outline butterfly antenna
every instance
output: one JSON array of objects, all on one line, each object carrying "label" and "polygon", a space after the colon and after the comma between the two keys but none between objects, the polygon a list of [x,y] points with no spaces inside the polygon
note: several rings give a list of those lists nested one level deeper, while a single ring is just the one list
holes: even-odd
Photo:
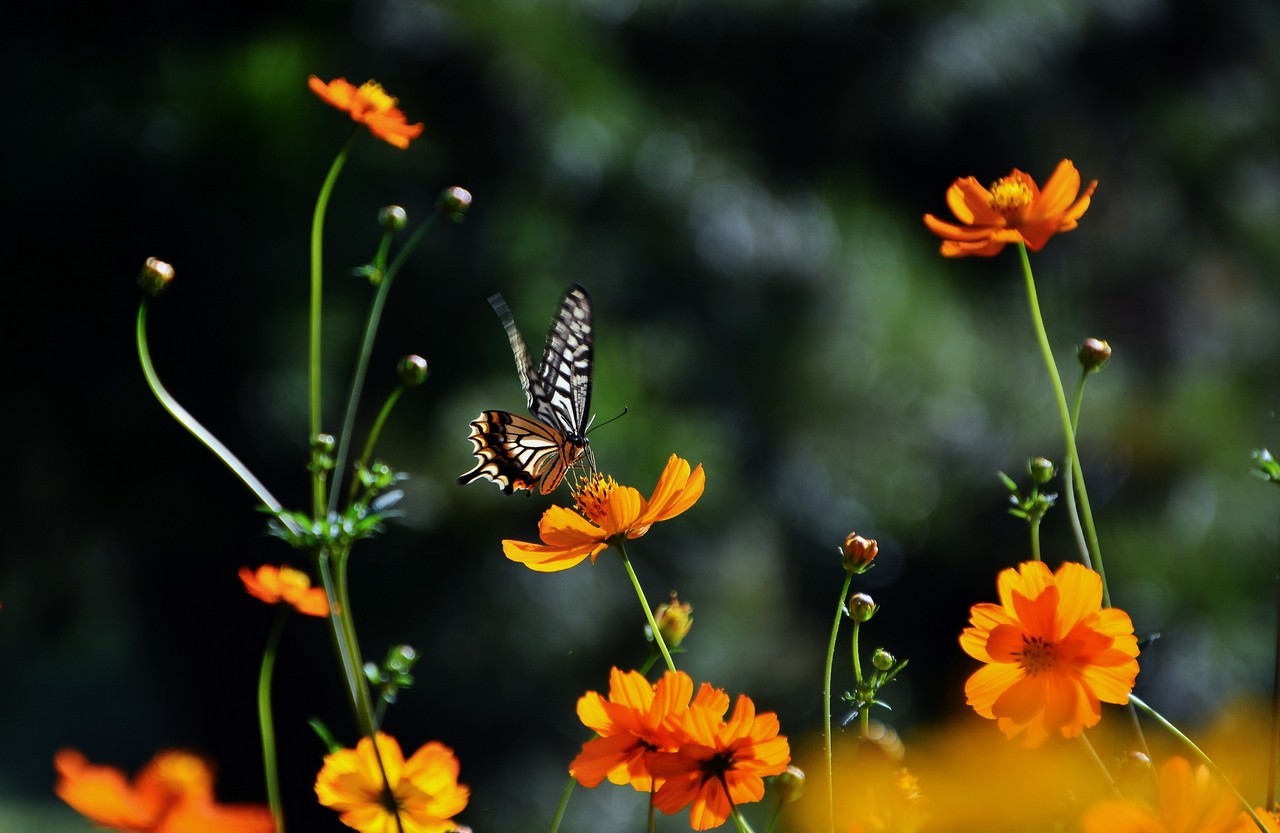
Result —
[{"label": "butterfly antenna", "polygon": [[617,415],[597,425],[591,426],[594,421],[594,414],[590,420],[587,433],[609,424],[625,416],[629,413],[629,407],[624,406],[621,412]]}]

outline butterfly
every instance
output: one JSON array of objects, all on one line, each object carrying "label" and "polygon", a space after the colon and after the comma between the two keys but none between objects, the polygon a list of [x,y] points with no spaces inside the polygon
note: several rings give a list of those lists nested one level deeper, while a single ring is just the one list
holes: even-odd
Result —
[{"label": "butterfly", "polygon": [[487,410],[471,423],[470,438],[478,461],[474,468],[457,478],[464,485],[478,479],[491,479],[505,493],[536,488],[544,495],[556,490],[570,469],[585,457],[591,471],[596,465],[586,437],[591,399],[593,314],[590,296],[582,286],[573,283],[564,293],[550,327],[540,366],[535,370],[528,349],[501,294],[493,294],[488,300],[506,329],[532,418],[498,410]]}]

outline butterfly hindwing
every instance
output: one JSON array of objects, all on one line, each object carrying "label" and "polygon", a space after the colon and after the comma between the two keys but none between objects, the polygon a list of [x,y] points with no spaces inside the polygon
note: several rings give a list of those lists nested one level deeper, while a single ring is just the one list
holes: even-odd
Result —
[{"label": "butterfly hindwing", "polygon": [[540,366],[535,370],[526,345],[502,296],[496,293],[488,299],[506,330],[532,419],[497,410],[485,411],[471,423],[471,439],[478,462],[474,468],[458,478],[464,484],[480,478],[493,480],[505,493],[537,487],[544,495],[555,490],[569,469],[585,456],[590,467],[595,468],[586,435],[590,412],[593,322],[591,300],[585,289],[575,283],[564,292],[548,334]]}]

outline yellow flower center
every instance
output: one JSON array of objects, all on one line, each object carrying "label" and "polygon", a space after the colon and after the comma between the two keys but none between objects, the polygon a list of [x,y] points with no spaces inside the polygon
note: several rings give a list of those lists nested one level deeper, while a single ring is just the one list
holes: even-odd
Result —
[{"label": "yellow flower center", "polygon": [[1002,178],[994,183],[989,190],[991,195],[990,206],[1008,217],[1016,214],[1031,203],[1033,196],[1029,176],[1020,172],[1010,176]]},{"label": "yellow flower center", "polygon": [[1018,664],[1027,674],[1034,676],[1054,668],[1058,662],[1055,646],[1051,643],[1039,637],[1031,637],[1023,635],[1023,649],[1020,653]]},{"label": "yellow flower center", "polygon": [[212,780],[207,766],[199,758],[183,752],[171,751],[156,757],[154,764],[156,774],[159,780],[173,796],[195,795],[205,795],[212,791]]},{"label": "yellow flower center", "polygon": [[602,525],[603,518],[607,515],[609,498],[619,484],[610,476],[596,473],[578,484],[573,491],[576,508],[585,518],[598,526]]},{"label": "yellow flower center", "polygon": [[381,113],[388,111],[396,105],[397,99],[387,94],[379,83],[370,80],[361,85],[357,93],[370,110]]}]

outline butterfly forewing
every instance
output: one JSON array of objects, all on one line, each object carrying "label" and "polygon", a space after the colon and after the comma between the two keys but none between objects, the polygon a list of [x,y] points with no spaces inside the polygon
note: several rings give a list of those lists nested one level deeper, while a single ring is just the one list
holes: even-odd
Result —
[{"label": "butterfly forewing", "polygon": [[493,480],[505,493],[537,487],[544,495],[556,489],[569,469],[583,460],[594,471],[594,459],[585,436],[589,417],[592,369],[592,310],[589,294],[576,283],[565,291],[548,334],[541,364],[535,373],[526,345],[502,296],[497,293],[488,299],[506,329],[532,419],[496,410],[484,412],[471,423],[471,439],[478,462],[474,468],[458,478],[464,484],[480,478]]}]

